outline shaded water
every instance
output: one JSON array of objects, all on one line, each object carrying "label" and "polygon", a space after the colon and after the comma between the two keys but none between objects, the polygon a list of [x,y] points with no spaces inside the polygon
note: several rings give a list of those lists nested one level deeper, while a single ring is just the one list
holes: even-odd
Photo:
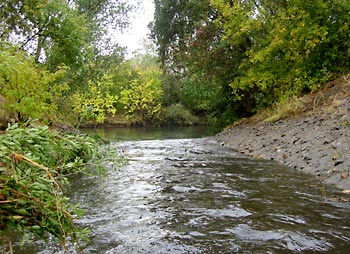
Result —
[{"label": "shaded water", "polygon": [[186,127],[170,127],[166,128],[162,127],[153,127],[131,128],[126,127],[116,128],[103,128],[91,129],[93,128],[82,129],[83,132],[94,135],[98,135],[107,139],[111,141],[120,141],[143,140],[159,140],[170,139],[193,138],[200,138],[209,136],[214,135],[214,131],[211,127],[207,126],[190,126]]},{"label": "shaded water", "polygon": [[[180,139],[129,141],[114,142],[110,144],[128,159],[128,163],[119,170],[110,170],[107,177],[86,177],[73,179],[72,201],[81,203],[87,214],[78,222],[82,225],[90,227],[92,232],[89,241],[84,247],[84,253],[237,253],[350,253],[350,205],[346,203],[328,202],[321,194],[319,183],[312,177],[297,173],[268,161],[250,159],[220,145],[210,138]],[[45,243],[37,242],[26,253],[56,253],[54,247],[47,247]],[[328,195],[333,195],[329,189]]]}]

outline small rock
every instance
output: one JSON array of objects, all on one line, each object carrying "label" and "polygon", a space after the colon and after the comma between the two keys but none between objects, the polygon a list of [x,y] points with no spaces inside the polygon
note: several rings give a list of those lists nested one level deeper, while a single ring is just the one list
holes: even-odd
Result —
[{"label": "small rock", "polygon": [[340,147],[341,143],[333,143],[332,146],[333,149],[336,149]]},{"label": "small rock", "polygon": [[341,174],[341,179],[344,179],[349,177],[349,173],[345,173]]},{"label": "small rock", "polygon": [[296,139],[292,142],[294,144],[300,140],[300,138],[298,138]]},{"label": "small rock", "polygon": [[334,162],[334,166],[337,166],[344,163],[345,162],[341,160],[337,160]]},{"label": "small rock", "polygon": [[331,143],[332,142],[326,139],[323,143],[323,145],[326,145]]},{"label": "small rock", "polygon": [[305,157],[304,155],[304,160],[307,161],[313,160],[312,159],[312,158],[306,155]]}]

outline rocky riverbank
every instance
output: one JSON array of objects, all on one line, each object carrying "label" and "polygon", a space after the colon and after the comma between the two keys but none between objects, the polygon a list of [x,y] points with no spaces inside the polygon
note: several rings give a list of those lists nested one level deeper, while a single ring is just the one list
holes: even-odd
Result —
[{"label": "rocky riverbank", "polygon": [[[235,149],[244,154],[257,158],[272,160],[276,161],[293,169],[307,173],[314,174],[321,180],[328,184],[333,184],[342,189],[350,190],[350,85],[349,74],[330,84],[317,94],[309,96],[304,101],[307,108],[300,114],[276,122],[254,121],[249,120],[244,123],[232,126],[217,135],[216,139],[224,145]],[[317,103],[317,108],[315,108],[315,99],[322,98],[321,103]]]}]

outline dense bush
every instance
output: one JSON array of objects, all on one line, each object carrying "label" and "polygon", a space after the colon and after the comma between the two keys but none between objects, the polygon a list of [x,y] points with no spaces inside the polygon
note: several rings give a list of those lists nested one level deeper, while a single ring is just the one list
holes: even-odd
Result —
[{"label": "dense bush", "polygon": [[193,125],[199,121],[197,117],[191,114],[191,112],[182,105],[180,104],[174,104],[165,109],[163,119],[163,123],[164,125],[173,126],[171,125],[178,126],[189,126]]},{"label": "dense bush", "polygon": [[324,82],[339,75],[350,68],[349,61],[350,43],[349,45],[350,23],[349,15],[350,7],[348,1],[337,0],[333,1],[316,0],[266,1],[259,2],[253,1],[234,1],[212,0],[213,5],[221,14],[215,23],[226,32],[223,40],[227,41],[233,46],[241,45],[244,49],[244,58],[239,67],[237,77],[232,80],[230,84],[233,90],[233,100],[246,102],[253,101],[255,111],[270,105],[279,100],[284,100],[289,97],[316,90]]},{"label": "dense bush", "polygon": [[55,82],[65,74],[64,68],[51,73],[43,67],[35,63],[33,57],[29,56],[23,51],[10,46],[0,44],[0,98],[3,102],[0,101],[0,108],[1,114],[11,116],[18,121],[25,121],[31,118],[44,118],[47,120],[52,119],[57,112],[57,105],[56,101],[67,88],[66,84],[59,84]]},{"label": "dense bush", "polygon": [[159,121],[159,117],[161,108],[161,104],[163,96],[163,91],[161,87],[161,81],[160,79],[161,73],[159,69],[156,65],[150,65],[149,67],[144,66],[143,71],[135,69],[137,75],[135,79],[131,80],[130,84],[122,90],[120,95],[121,97],[120,101],[124,108],[126,117],[134,124],[141,125],[145,125],[155,123]]}]

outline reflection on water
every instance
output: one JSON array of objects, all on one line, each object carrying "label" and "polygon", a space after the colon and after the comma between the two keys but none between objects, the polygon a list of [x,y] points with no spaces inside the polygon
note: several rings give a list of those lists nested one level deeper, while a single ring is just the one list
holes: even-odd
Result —
[{"label": "reflection on water", "polygon": [[94,129],[90,128],[84,129],[80,129],[84,132],[90,134],[97,135],[111,141],[120,141],[143,140],[154,140],[171,139],[194,138],[199,138],[211,136],[215,134],[213,128],[209,126],[189,126],[187,127],[170,127],[166,128],[162,127],[151,127],[129,128],[125,127],[117,128],[100,128]]},{"label": "reflection on water", "polygon": [[[87,214],[78,222],[82,225],[90,227],[92,232],[89,241],[84,246],[84,253],[172,253],[304,253],[349,253],[350,245],[350,205],[345,203],[334,203],[326,201],[320,194],[318,183],[310,176],[297,173],[268,161],[255,160],[245,157],[219,145],[209,138],[197,139],[126,141],[112,143],[113,147],[123,153],[130,162],[118,171],[110,170],[108,178],[100,177],[77,176],[72,180],[74,188],[71,195],[72,201],[81,203]],[[17,253],[63,253],[53,251],[55,247],[34,243],[31,252],[27,250]]]}]

